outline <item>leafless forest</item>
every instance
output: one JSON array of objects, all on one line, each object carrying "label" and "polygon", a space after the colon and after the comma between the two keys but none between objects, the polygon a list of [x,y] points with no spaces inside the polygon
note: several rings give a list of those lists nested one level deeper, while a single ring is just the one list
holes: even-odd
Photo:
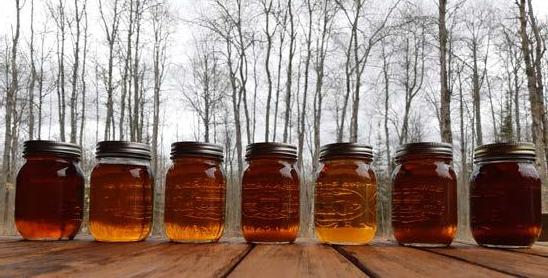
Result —
[{"label": "leafless forest", "polygon": [[239,228],[239,176],[245,165],[243,155],[246,143],[266,141],[289,142],[299,146],[299,163],[303,180],[301,195],[301,235],[312,236],[312,210],[313,182],[319,146],[337,141],[361,142],[374,146],[376,171],[379,180],[378,195],[379,235],[389,235],[390,174],[393,154],[400,144],[422,140],[451,142],[455,148],[454,164],[459,176],[459,235],[466,238],[468,177],[472,167],[472,151],[477,145],[498,141],[533,141],[537,148],[537,163],[544,182],[544,210],[548,209],[547,166],[548,123],[545,86],[548,74],[548,56],[545,52],[548,39],[548,12],[540,7],[542,0],[489,1],[485,0],[203,0],[4,0],[0,5],[11,16],[0,30],[0,111],[4,117],[0,124],[3,142],[0,187],[0,234],[14,234],[13,213],[16,172],[24,161],[21,157],[22,143],[30,139],[50,139],[81,144],[84,152],[82,167],[88,174],[94,163],[94,144],[102,140],[129,140],[150,143],[153,152],[152,166],[156,174],[155,231],[160,234],[163,202],[163,176],[169,164],[169,143],[179,140],[198,140],[225,145],[225,173],[229,180],[227,196],[227,233],[237,235]]}]

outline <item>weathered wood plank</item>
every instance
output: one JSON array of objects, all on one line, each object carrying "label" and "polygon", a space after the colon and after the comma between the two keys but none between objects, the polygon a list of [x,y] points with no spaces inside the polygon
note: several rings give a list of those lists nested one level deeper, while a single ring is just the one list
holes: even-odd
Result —
[{"label": "weathered wood plank", "polygon": [[342,256],[333,248],[329,246],[311,243],[298,243],[300,244],[276,245],[256,245],[252,251],[241,261],[230,275],[230,277],[368,277],[349,261]]},{"label": "weathered wood plank", "polygon": [[519,252],[513,252],[509,250],[501,250],[458,244],[454,244],[452,248],[437,248],[428,249],[428,251],[482,266],[499,271],[518,276],[539,277],[546,277],[548,274],[548,258]]},{"label": "weathered wood plank", "polygon": [[415,248],[409,248],[390,243],[375,242],[373,245],[361,246],[340,246],[336,249],[354,262],[363,270],[372,276],[379,277],[485,277],[508,277],[508,275],[479,266],[426,251]]},{"label": "weathered wood plank", "polygon": [[[104,275],[117,277],[128,276],[142,276],[167,277],[172,276],[207,277],[226,275],[248,251],[252,246],[241,243],[193,244],[179,244],[162,241],[150,241],[134,243],[105,243],[75,241],[71,242],[59,242],[63,245],[68,245],[63,249],[53,248],[36,253],[30,253],[25,255],[0,259],[0,277],[27,276],[39,275],[52,276],[61,276],[65,275],[86,277]],[[32,248],[28,251],[38,250]],[[49,245],[56,247],[53,243]]]},{"label": "weathered wood plank", "polygon": [[548,246],[538,245],[540,244],[536,244],[529,249],[508,249],[511,251],[529,254],[533,255],[540,256],[548,258]]},{"label": "weathered wood plank", "polygon": [[227,275],[231,270],[252,247],[246,244],[230,243],[204,244],[186,244],[168,243],[166,242],[155,249],[127,256],[122,256],[110,258],[105,262],[96,262],[93,264],[86,264],[86,261],[81,261],[82,264],[73,266],[73,267],[50,273],[47,275],[67,275],[79,277],[96,277],[100,276],[113,277],[135,276],[148,277],[218,277]]}]

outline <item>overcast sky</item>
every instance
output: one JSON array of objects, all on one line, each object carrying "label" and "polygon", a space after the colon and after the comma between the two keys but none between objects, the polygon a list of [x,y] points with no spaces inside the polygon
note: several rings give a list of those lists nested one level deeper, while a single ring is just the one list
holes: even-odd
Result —
[{"label": "overcast sky", "polygon": [[[194,139],[189,125],[197,125],[197,118],[190,112],[182,112],[190,109],[181,109],[182,101],[182,96],[178,93],[172,91],[175,88],[167,86],[164,95],[164,100],[170,100],[164,102],[165,119],[164,126],[164,145],[168,145],[172,141],[183,139],[190,140]],[[184,61],[192,54],[192,29],[188,24],[180,23],[177,27],[172,37],[173,41],[169,52],[170,62],[174,64],[184,64]],[[9,34],[11,27],[15,21],[15,0],[0,0],[0,35]],[[172,0],[173,10],[179,18],[186,20],[195,18],[201,1],[189,0]],[[102,42],[104,41],[104,33],[101,27],[97,6],[98,0],[88,0],[90,15],[89,21],[91,26],[90,33],[95,37],[91,40]],[[21,0],[25,3],[22,16],[21,27],[24,35],[22,43],[27,44],[29,31],[30,7],[30,0]],[[548,18],[548,0],[534,0],[533,3],[535,7],[537,15],[542,18]],[[43,24],[44,20],[48,17],[46,9],[36,10],[36,22]],[[437,127],[425,135],[434,138],[427,138],[435,141],[438,136],[437,124],[433,123]],[[366,119],[360,122],[360,129],[363,126],[366,131],[372,128]],[[168,78],[175,76],[175,67],[171,67],[168,73]],[[326,135],[327,139],[323,142],[332,140],[332,134],[326,132],[322,136]],[[260,125],[257,130],[257,139],[261,137],[262,132]],[[433,6],[435,2],[434,0],[422,0],[426,3]],[[334,129],[334,123],[333,126],[324,125],[325,130],[330,130]],[[496,0],[500,2],[514,3],[514,0]],[[170,116],[168,112],[176,111],[178,116]],[[38,33],[43,27],[39,24],[35,27]],[[54,23],[50,21],[49,26],[52,31],[54,28]],[[67,6],[72,7],[72,1],[67,1]],[[368,141],[372,138],[365,138],[361,137],[362,141]],[[99,53],[98,56],[106,57],[106,53]],[[47,0],[34,0],[36,4]],[[368,118],[369,114],[365,113],[363,118]],[[94,144],[93,140],[89,140],[88,144]],[[107,3],[111,0],[103,0]],[[450,4],[455,0],[449,0]],[[435,121],[432,117],[430,120]]]}]

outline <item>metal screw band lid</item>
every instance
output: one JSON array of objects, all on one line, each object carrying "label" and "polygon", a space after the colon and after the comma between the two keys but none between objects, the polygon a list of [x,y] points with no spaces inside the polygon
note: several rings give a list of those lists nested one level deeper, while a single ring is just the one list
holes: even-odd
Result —
[{"label": "metal screw band lid", "polygon": [[370,160],[373,158],[373,151],[371,146],[361,144],[353,143],[347,143],[338,143],[328,144],[321,147],[319,157],[321,161],[338,157],[351,157]]},{"label": "metal screw band lid", "polygon": [[222,146],[215,144],[199,142],[187,141],[180,142],[176,142],[171,145],[171,160],[179,157],[186,156],[206,157],[211,158],[222,161],[224,157],[224,151]]},{"label": "metal screw band lid", "polygon": [[536,152],[534,144],[529,142],[512,142],[508,143],[497,143],[482,145],[478,147],[474,150],[474,162],[478,162],[500,160],[513,160],[518,159],[529,160],[533,161],[536,157]]},{"label": "metal screw band lid", "polygon": [[246,148],[246,159],[248,159],[260,156],[271,156],[271,155],[284,157],[290,159],[297,159],[297,147],[293,145],[282,143],[264,142],[266,143],[257,143],[249,144]]},{"label": "metal screw band lid", "polygon": [[409,143],[402,146],[396,151],[395,160],[401,160],[405,156],[417,156],[424,155],[435,156],[452,159],[453,155],[452,149],[452,145],[447,143],[435,142],[419,142],[415,143]]},{"label": "metal screw band lid", "polygon": [[150,147],[147,145],[142,143],[123,141],[103,141],[96,144],[96,158],[114,157],[131,158],[151,160],[151,154]]},{"label": "metal screw band lid", "polygon": [[52,154],[63,155],[71,157],[79,160],[81,156],[81,147],[75,144],[54,141],[44,140],[30,140],[24,142],[23,151],[23,155],[25,156],[33,154],[40,154],[38,153],[47,154]]}]

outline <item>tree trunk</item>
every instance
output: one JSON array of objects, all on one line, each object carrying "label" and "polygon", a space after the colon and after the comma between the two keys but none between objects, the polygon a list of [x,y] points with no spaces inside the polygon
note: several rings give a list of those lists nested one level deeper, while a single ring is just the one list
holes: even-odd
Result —
[{"label": "tree trunk", "polygon": [[449,90],[448,83],[447,58],[447,50],[448,32],[446,26],[447,0],[439,0],[439,36],[440,54],[439,58],[440,62],[440,132],[442,141],[452,144],[451,117],[450,112],[451,94]]},{"label": "tree trunk", "polygon": [[[537,79],[539,75],[532,59],[531,46],[531,42],[527,32],[527,23],[530,19],[534,23],[534,19],[530,5],[529,8],[529,19],[526,13],[526,5],[531,3],[526,0],[519,0],[518,4],[520,28],[521,46],[527,79],[527,80],[531,110],[532,126],[532,136],[536,149],[536,159],[537,167],[543,180],[543,191],[545,194],[547,182],[545,143],[545,132],[544,123],[545,111],[543,93],[538,86],[542,81]],[[544,201],[544,209],[546,209],[547,205]],[[532,26],[534,30],[536,28]]]}]

